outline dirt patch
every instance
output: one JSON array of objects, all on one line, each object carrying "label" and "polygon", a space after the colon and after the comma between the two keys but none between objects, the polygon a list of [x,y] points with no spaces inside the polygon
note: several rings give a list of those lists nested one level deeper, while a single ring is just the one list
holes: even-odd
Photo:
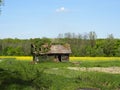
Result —
[{"label": "dirt patch", "polygon": [[93,67],[89,68],[85,67],[68,67],[67,69],[73,70],[84,71],[92,71],[103,72],[115,74],[120,74],[120,67]]}]

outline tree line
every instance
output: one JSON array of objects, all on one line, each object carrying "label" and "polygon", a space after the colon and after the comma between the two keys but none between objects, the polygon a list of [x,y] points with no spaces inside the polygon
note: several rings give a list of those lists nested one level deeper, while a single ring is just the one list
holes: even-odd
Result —
[{"label": "tree line", "polygon": [[85,35],[72,33],[59,34],[58,37],[53,39],[49,38],[42,38],[20,39],[14,38],[16,39],[8,38],[4,39],[0,39],[0,55],[11,56],[27,56],[31,55],[31,44],[35,44],[38,48],[39,47],[44,44],[48,43],[55,44],[61,44],[66,43],[70,44],[72,52],[71,56],[90,56],[94,57],[99,56],[110,56],[108,57],[115,56],[120,56],[120,39],[115,39],[113,35],[111,34],[107,36],[109,37],[102,39],[97,39],[97,36],[95,32],[91,32],[84,34]]}]

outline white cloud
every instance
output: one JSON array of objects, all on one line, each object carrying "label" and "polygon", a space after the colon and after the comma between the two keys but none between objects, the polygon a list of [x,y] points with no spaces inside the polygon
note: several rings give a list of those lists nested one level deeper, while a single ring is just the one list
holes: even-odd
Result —
[{"label": "white cloud", "polygon": [[56,8],[56,12],[67,12],[69,10],[64,7],[61,7],[57,9]]}]

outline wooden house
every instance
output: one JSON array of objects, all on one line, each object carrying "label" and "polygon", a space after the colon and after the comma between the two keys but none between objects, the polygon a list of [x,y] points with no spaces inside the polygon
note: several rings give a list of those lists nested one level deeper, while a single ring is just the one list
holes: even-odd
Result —
[{"label": "wooden house", "polygon": [[[47,45],[45,45],[41,46],[41,48],[39,52],[33,52],[33,56],[34,60],[36,56],[38,57],[39,56],[43,56],[54,57],[54,61],[61,61],[59,62],[65,61],[69,61],[69,56],[71,53],[71,49],[69,44],[66,44],[62,45],[59,44],[55,45],[50,45],[48,49]],[[44,52],[44,51],[47,47],[47,51]],[[46,47],[45,48],[45,46],[46,46]]]}]

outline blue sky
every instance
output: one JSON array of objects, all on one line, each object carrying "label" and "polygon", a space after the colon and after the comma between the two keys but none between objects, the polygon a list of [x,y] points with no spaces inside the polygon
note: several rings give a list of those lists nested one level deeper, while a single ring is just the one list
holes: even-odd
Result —
[{"label": "blue sky", "polygon": [[0,16],[0,38],[19,38],[23,39],[36,38],[40,38],[44,37],[53,38],[57,37],[59,33],[68,33],[66,32],[85,34],[83,33],[88,33],[91,31],[95,31],[97,35],[98,38],[106,38],[109,34],[113,34],[115,38],[120,38],[120,0],[4,0],[5,5],[0,8],[2,8],[2,12]]}]

